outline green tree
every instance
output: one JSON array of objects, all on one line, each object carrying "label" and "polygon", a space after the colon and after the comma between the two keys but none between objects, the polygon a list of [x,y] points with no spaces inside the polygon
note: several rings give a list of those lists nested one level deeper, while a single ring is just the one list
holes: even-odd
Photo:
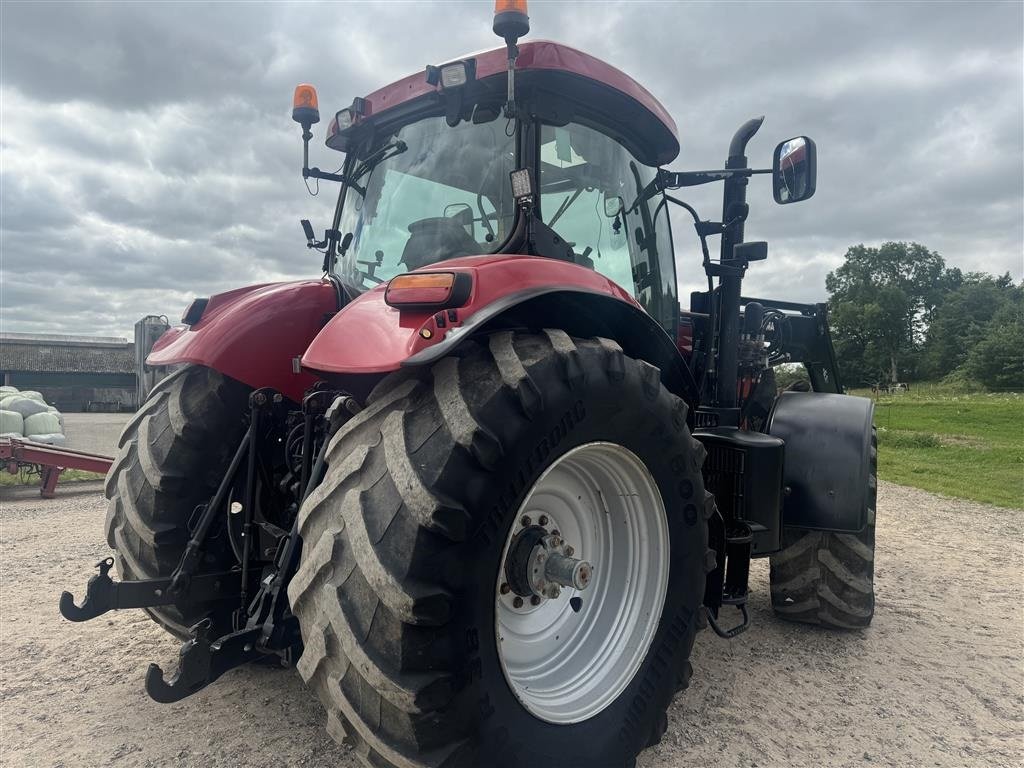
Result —
[{"label": "green tree", "polygon": [[985,336],[969,352],[964,368],[966,373],[989,389],[997,390],[1012,389],[1017,390],[1024,389],[1024,308],[1018,294],[1018,301],[1006,303],[994,313],[991,321],[987,326]]},{"label": "green tree", "polygon": [[1024,299],[1024,289],[1013,284],[1009,274],[999,277],[981,273],[960,274],[959,285],[948,292],[934,311],[921,352],[921,370],[928,378],[942,378],[964,365],[971,351],[987,338],[991,332],[990,325],[997,313],[1009,304],[1021,304]]},{"label": "green tree", "polygon": [[833,332],[837,353],[845,377],[852,382],[867,383],[887,378],[891,381],[900,381],[901,374],[913,371],[914,355],[924,336],[929,323],[945,291],[964,278],[959,270],[947,270],[942,256],[917,243],[887,242],[878,247],[853,246],[847,250],[844,264],[827,276],[826,283],[832,309]]}]

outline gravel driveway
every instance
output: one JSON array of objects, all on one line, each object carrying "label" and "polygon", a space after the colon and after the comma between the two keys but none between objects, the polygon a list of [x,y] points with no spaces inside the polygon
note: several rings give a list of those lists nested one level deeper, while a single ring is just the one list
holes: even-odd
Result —
[{"label": "gravel driveway", "polygon": [[[752,575],[752,630],[730,643],[703,632],[694,652],[695,682],[669,711],[669,729],[662,743],[641,755],[639,768],[688,765],[743,766],[1016,766],[1024,763],[1024,538],[1024,512],[989,507],[883,483],[880,490],[877,567],[877,614],[870,630],[839,634],[782,623],[772,617],[767,598],[767,563],[756,562]],[[56,610],[59,592],[67,587],[80,596],[92,564],[107,554],[102,532],[105,507],[98,482],[58,486],[58,498],[42,502],[34,489],[4,489],[0,497],[0,659],[0,764],[7,766],[323,766],[357,768],[356,759],[325,737],[321,708],[293,671],[250,667],[232,671],[214,685],[182,703],[160,706],[147,698],[141,685],[149,661],[173,669],[179,645],[138,611],[116,612],[77,626],[62,619]]]}]

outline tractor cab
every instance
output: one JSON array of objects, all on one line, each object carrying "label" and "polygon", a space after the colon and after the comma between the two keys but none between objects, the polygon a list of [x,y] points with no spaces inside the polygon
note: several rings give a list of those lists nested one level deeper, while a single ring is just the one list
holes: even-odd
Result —
[{"label": "tractor cab", "polygon": [[[580,51],[550,41],[532,41],[516,46],[514,95],[509,96],[507,48],[473,54],[407,77],[376,91],[338,112],[328,125],[326,145],[345,154],[335,218],[324,242],[326,267],[355,292],[362,292],[401,274],[456,258],[500,253],[531,255],[565,260],[596,271],[626,289],[668,331],[674,325],[678,303],[668,215],[658,207],[660,197],[640,198],[661,165],[674,159],[679,148],[675,125],[663,107],[644,89],[624,73]],[[529,197],[516,194],[509,177],[517,170],[530,186]],[[319,169],[306,169],[315,178]]]}]

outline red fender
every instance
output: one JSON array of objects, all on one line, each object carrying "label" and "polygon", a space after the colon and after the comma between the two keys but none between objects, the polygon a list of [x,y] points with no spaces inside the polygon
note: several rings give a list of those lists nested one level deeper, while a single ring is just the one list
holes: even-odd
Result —
[{"label": "red fender", "polygon": [[302,365],[309,370],[326,374],[351,374],[382,373],[397,370],[406,360],[440,343],[476,314],[498,306],[503,298],[534,290],[555,290],[563,288],[601,294],[622,301],[642,311],[631,295],[617,284],[594,270],[560,260],[530,256],[501,254],[452,259],[423,268],[420,272],[455,271],[472,275],[472,286],[469,298],[462,306],[445,310],[397,309],[384,303],[385,286],[381,285],[365,293],[345,306],[312,341],[302,358]]},{"label": "red fender", "polygon": [[317,381],[317,377],[307,371],[297,372],[292,361],[300,357],[331,315],[337,311],[337,297],[334,286],[326,279],[249,286],[212,296],[199,321],[190,327],[182,326],[172,328],[163,334],[154,346],[146,362],[153,366],[187,363],[205,365],[254,388],[271,387],[299,403],[305,391]]}]

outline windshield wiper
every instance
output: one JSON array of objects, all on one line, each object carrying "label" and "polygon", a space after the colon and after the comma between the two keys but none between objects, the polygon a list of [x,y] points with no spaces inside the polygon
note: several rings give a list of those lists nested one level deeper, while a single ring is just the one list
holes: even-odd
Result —
[{"label": "windshield wiper", "polygon": [[407,144],[401,140],[395,140],[395,141],[383,146],[368,156],[357,169],[351,178],[350,183],[365,197],[365,190],[356,185],[355,181],[361,178],[371,171],[382,162],[405,152],[408,148]]}]

